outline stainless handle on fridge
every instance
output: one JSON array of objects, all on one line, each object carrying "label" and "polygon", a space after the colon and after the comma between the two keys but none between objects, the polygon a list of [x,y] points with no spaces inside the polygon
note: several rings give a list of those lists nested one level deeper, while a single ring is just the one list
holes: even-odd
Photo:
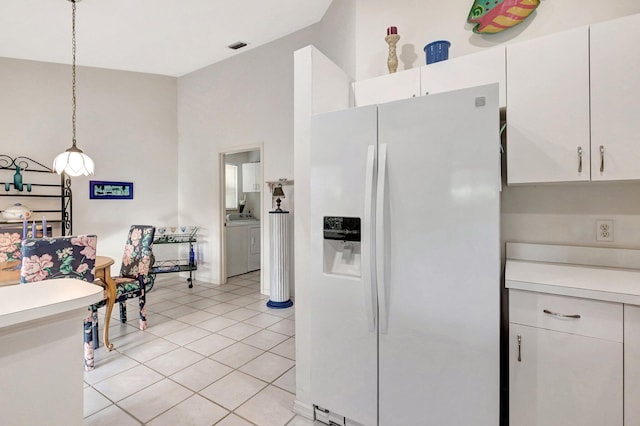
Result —
[{"label": "stainless handle on fridge", "polygon": [[370,145],[367,151],[366,169],[364,219],[363,222],[363,236],[369,235],[369,241],[363,240],[362,251],[364,292],[368,326],[370,332],[374,332],[377,320],[377,293],[376,288],[377,284],[374,257],[375,231],[373,226],[374,216],[374,194],[376,171],[376,146]]},{"label": "stainless handle on fridge", "polygon": [[581,173],[582,171],[582,148],[580,147],[577,148],[578,156],[578,161],[579,159],[578,168],[578,173]]},{"label": "stainless handle on fridge", "polygon": [[553,312],[546,309],[544,309],[543,312],[550,315],[559,317],[564,318],[578,319],[582,317],[578,314],[565,314]]},{"label": "stainless handle on fridge", "polygon": [[378,166],[376,208],[376,228],[375,232],[376,240],[375,248],[376,258],[376,266],[378,289],[379,331],[383,334],[387,334],[388,324],[388,283],[386,277],[386,269],[385,265],[386,257],[386,239],[387,219],[385,213],[385,207],[387,203],[386,183],[387,165],[387,144],[380,144],[378,150]]},{"label": "stainless handle on fridge", "polygon": [[603,173],[604,171],[604,146],[602,145],[601,144],[599,148],[600,152],[600,157],[601,161],[600,166],[600,172]]}]

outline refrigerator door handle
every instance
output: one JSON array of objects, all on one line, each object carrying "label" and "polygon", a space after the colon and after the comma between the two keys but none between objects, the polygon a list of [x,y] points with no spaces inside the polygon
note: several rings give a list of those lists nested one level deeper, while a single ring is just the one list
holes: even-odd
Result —
[{"label": "refrigerator door handle", "polygon": [[377,323],[377,300],[375,260],[375,247],[374,206],[375,201],[374,194],[376,171],[376,149],[375,145],[370,145],[367,150],[366,173],[365,190],[364,199],[365,197],[363,232],[363,237],[368,235],[369,239],[368,244],[364,246],[365,240],[363,240],[363,251],[362,255],[363,261],[363,277],[365,302],[368,326],[369,332],[375,332]]},{"label": "refrigerator door handle", "polygon": [[376,222],[375,237],[375,254],[378,309],[379,332],[383,334],[387,334],[388,324],[388,301],[389,293],[387,276],[386,257],[386,239],[388,224],[388,219],[386,215],[385,207],[387,203],[387,187],[386,183],[387,177],[387,144],[380,144],[378,151],[378,164],[376,206],[375,218]]}]

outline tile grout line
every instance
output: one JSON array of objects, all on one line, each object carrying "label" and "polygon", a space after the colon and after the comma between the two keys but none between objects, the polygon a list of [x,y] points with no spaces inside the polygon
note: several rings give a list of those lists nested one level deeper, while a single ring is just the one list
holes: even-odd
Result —
[{"label": "tile grout line", "polygon": [[[102,378],[94,383],[84,383],[112,404],[88,415],[90,417],[113,405],[124,411],[125,413],[138,421],[137,417],[122,407],[118,403],[166,379],[190,392],[190,395],[172,405],[161,412],[154,415],[149,421],[157,418],[195,395],[205,399],[228,412],[220,421],[228,417],[232,413],[246,421],[250,421],[239,415],[235,411],[246,404],[259,393],[271,386],[295,397],[295,394],[274,383],[295,368],[295,353],[293,359],[288,356],[270,352],[275,348],[288,341],[295,338],[295,333],[288,334],[268,329],[287,320],[295,322],[295,311],[286,316],[271,315],[278,320],[263,327],[245,322],[262,314],[269,315],[268,311],[256,310],[246,306],[263,301],[266,303],[266,298],[256,298],[248,295],[259,293],[259,289],[251,289],[257,282],[225,291],[215,287],[206,286],[195,294],[190,290],[174,289],[166,289],[165,293],[183,293],[182,297],[177,294],[169,299],[163,297],[161,292],[158,304],[169,301],[177,304],[176,308],[180,306],[192,308],[193,312],[174,318],[149,309],[153,313],[167,318],[166,322],[175,321],[185,324],[185,328],[159,336],[149,332],[155,338],[151,341],[161,340],[177,346],[177,347],[141,362],[116,349],[115,350],[120,356],[124,356],[137,364],[131,367]],[[228,410],[217,402],[199,393],[213,384],[235,372],[239,372],[259,381],[264,385],[232,410]],[[94,386],[117,375],[132,369],[140,365],[144,366],[162,377],[162,378],[122,398],[118,401],[113,401]],[[170,377],[206,359],[213,361],[230,369],[229,371],[198,391],[194,391]],[[293,365],[287,368],[270,381],[266,381],[240,369],[267,353],[285,360],[292,361]],[[172,372],[168,375],[146,364],[165,355],[183,348],[203,358]],[[235,367],[210,357],[239,343],[244,344],[262,352]],[[220,336],[234,341],[234,342],[206,356],[185,346],[213,335]],[[280,336],[285,339],[265,349],[243,341],[263,331],[268,331]],[[195,327],[207,332],[206,336],[180,344],[165,338],[173,334],[177,334],[191,327]],[[255,331],[239,340],[219,333],[239,324],[243,324],[253,327],[257,327]],[[214,318],[224,318],[235,322],[218,330],[212,331],[197,325]],[[215,316],[211,318],[193,323],[179,319],[198,312],[206,312]],[[255,314],[241,320],[224,316],[241,309],[254,310]],[[219,315],[205,310],[221,304],[233,305],[235,308]],[[190,305],[203,300],[208,300],[216,302],[215,304],[204,308],[196,308]],[[246,303],[241,305],[236,305],[228,302],[242,298],[255,299],[255,302]],[[199,296],[206,291],[213,289],[222,293],[210,296]],[[214,299],[222,294],[237,296],[225,301]],[[198,297],[187,301],[174,302],[175,300],[186,296],[194,296]],[[255,290],[254,291],[242,294],[232,293],[242,288]],[[135,332],[135,330],[120,336],[114,340],[114,345],[119,338]],[[286,424],[291,422],[296,416],[292,411],[293,416]],[[120,321],[117,316],[115,321]],[[125,325],[131,325],[128,321]]]}]

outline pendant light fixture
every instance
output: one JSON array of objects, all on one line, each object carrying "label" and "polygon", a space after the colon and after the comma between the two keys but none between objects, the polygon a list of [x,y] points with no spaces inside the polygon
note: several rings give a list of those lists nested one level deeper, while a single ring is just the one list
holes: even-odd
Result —
[{"label": "pendant light fixture", "polygon": [[72,146],[55,158],[53,165],[54,170],[59,174],[65,173],[70,176],[76,176],[94,174],[94,161],[76,146],[76,3],[81,0],[66,0],[72,3],[72,137]]}]

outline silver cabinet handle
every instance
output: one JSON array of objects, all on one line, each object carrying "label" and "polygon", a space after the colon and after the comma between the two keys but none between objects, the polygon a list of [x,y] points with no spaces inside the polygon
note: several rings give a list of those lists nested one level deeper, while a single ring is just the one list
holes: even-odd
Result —
[{"label": "silver cabinet handle", "polygon": [[518,349],[518,356],[517,361],[519,362],[523,361],[521,359],[521,344],[522,338],[520,334],[517,335]]},{"label": "silver cabinet handle", "polygon": [[563,314],[550,311],[546,309],[544,309],[543,312],[550,315],[559,317],[564,318],[578,319],[582,317],[578,314],[573,314],[567,315],[569,314]]},{"label": "silver cabinet handle", "polygon": [[600,150],[600,156],[601,160],[600,167],[600,172],[603,173],[604,171],[604,146],[602,145],[601,144],[599,148]]},{"label": "silver cabinet handle", "polygon": [[578,165],[578,173],[582,173],[582,148],[580,147],[577,148],[579,164]]}]

